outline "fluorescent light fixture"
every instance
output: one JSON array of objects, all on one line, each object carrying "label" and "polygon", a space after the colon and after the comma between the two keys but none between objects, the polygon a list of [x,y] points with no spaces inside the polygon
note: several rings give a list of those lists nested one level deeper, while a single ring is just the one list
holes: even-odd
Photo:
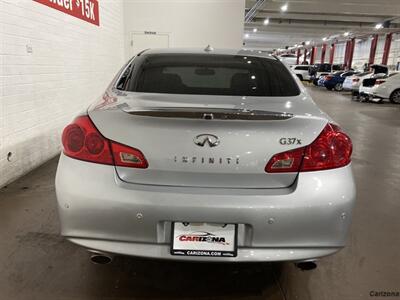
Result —
[{"label": "fluorescent light fixture", "polygon": [[246,38],[249,38],[250,35],[247,33],[243,36]]},{"label": "fluorescent light fixture", "polygon": [[253,32],[255,33],[259,30],[257,28],[253,28]]},{"label": "fluorescent light fixture", "polygon": [[298,44],[296,44],[293,46],[297,48],[298,46]]},{"label": "fluorescent light fixture", "polygon": [[288,4],[287,3],[282,6],[280,8],[282,12],[286,12],[288,9]]},{"label": "fluorescent light fixture", "polygon": [[345,37],[349,36],[350,34],[350,32],[346,32],[342,35]]},{"label": "fluorescent light fixture", "polygon": [[263,23],[264,25],[268,25],[269,23],[269,18],[266,18]]},{"label": "fluorescent light fixture", "polygon": [[326,40],[329,38],[325,37],[321,39],[324,41],[328,41]]},{"label": "fluorescent light fixture", "polygon": [[383,24],[381,23],[379,23],[375,25],[375,29],[378,30],[382,28],[383,28]]},{"label": "fluorescent light fixture", "polygon": [[310,41],[306,41],[305,43],[306,45],[310,45],[311,42]]}]

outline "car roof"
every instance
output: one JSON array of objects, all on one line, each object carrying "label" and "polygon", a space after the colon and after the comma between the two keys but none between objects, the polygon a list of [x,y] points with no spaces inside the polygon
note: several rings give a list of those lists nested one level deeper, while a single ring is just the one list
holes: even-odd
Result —
[{"label": "car roof", "polygon": [[207,47],[203,48],[161,48],[149,49],[145,50],[140,53],[141,55],[162,54],[180,54],[213,55],[232,55],[247,56],[267,58],[275,60],[279,60],[275,56],[258,50],[240,49],[230,49],[216,48],[211,50],[207,50],[206,51]]}]

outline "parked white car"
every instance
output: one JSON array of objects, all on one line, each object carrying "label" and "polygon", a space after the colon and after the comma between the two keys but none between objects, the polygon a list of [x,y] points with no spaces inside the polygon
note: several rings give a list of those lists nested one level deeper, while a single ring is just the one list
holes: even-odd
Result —
[{"label": "parked white car", "polygon": [[293,54],[283,54],[279,56],[278,55],[278,59],[284,63],[289,66],[296,65],[297,63],[297,56]]},{"label": "parked white car", "polygon": [[381,74],[377,74],[363,80],[359,90],[360,98],[367,100],[373,100],[376,102],[381,102],[385,99],[390,99],[391,102],[400,104],[400,78],[397,72],[395,72],[388,75]]},{"label": "parked white car", "polygon": [[302,81],[308,81],[310,80],[310,76],[309,72],[310,66],[308,65],[292,65],[291,68],[298,78]]},{"label": "parked white car", "polygon": [[388,66],[380,64],[375,64],[371,66],[371,71],[352,76],[350,83],[350,79],[344,82],[343,86],[345,90],[350,90],[352,93],[352,98],[357,97],[358,99],[362,92],[364,96],[367,95],[370,89],[374,85],[374,80],[369,84],[373,83],[371,86],[367,86],[363,87],[362,86],[364,79],[373,78],[377,79],[386,77],[389,73]]},{"label": "parked white car", "polygon": [[359,93],[359,89],[364,79],[368,78],[374,73],[372,72],[365,72],[355,75],[346,77],[346,78],[343,84],[343,90],[347,91],[351,91],[353,96],[357,95]]},{"label": "parked white car", "polygon": [[391,73],[387,78],[376,80],[374,87],[372,88],[370,92],[373,99],[377,98],[381,100],[385,99],[389,99],[392,103],[399,104],[400,104],[400,78],[399,73],[395,72],[397,73]]}]

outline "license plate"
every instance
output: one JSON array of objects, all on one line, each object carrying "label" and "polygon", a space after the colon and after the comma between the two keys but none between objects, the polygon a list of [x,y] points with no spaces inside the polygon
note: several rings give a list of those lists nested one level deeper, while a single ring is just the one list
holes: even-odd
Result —
[{"label": "license plate", "polygon": [[237,253],[237,224],[222,224],[200,223],[173,222],[172,225],[172,234],[171,255],[192,256],[230,257],[236,257]]}]

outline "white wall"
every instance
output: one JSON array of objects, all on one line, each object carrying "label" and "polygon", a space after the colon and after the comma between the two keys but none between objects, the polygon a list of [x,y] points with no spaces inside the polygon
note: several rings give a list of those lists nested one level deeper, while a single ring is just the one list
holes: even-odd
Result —
[{"label": "white wall", "polygon": [[[85,108],[99,96],[111,80],[124,61],[123,28],[123,0],[100,0],[100,28],[30,0],[0,0],[0,187],[44,162],[60,152],[60,134],[63,127],[70,122],[75,114]],[[12,154],[10,163],[6,158],[9,152]],[[32,53],[27,52],[31,49]]]},{"label": "white wall", "polygon": [[149,31],[165,33],[169,33],[170,37],[170,47],[205,47],[208,43],[214,47],[231,48],[241,48],[243,41],[243,33],[244,27],[243,22],[245,5],[244,0],[125,0],[125,14],[126,52],[127,58],[130,54],[131,40],[130,33],[134,31]]}]

